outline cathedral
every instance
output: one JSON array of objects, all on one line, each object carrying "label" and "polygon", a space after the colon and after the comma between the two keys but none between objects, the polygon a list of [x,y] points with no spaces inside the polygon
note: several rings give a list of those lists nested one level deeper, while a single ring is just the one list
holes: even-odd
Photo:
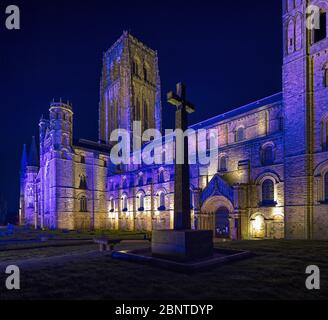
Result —
[{"label": "cathedral", "polygon": [[[283,43],[282,92],[252,103],[242,106],[190,127],[195,129],[216,130],[218,139],[218,155],[214,165],[206,168],[202,165],[190,165],[190,211],[193,229],[213,230],[213,237],[233,240],[256,239],[328,239],[328,26],[326,17],[328,6],[327,1],[311,1],[312,5],[318,5],[319,27],[310,29],[306,23],[309,0],[284,0],[283,19]],[[20,177],[20,223],[42,228],[72,230],[134,230],[147,231],[172,228],[174,213],[174,164],[152,165],[113,165],[109,155],[112,147],[110,136],[114,129],[122,128],[132,133],[134,121],[141,121],[143,131],[152,128],[162,131],[161,85],[157,52],[149,48],[125,31],[120,39],[103,55],[103,66],[100,87],[99,120],[99,138],[97,142],[73,139],[73,107],[61,101],[50,103],[49,119],[41,118],[39,125],[39,147],[33,137],[28,156],[24,146]],[[164,147],[160,157],[165,159],[169,153]]]}]

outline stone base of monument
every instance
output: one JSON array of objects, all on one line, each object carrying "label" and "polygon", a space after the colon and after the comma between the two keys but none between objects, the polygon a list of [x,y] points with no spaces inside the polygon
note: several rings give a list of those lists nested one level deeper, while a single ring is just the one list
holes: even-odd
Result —
[{"label": "stone base of monument", "polygon": [[152,256],[177,261],[189,261],[206,258],[213,256],[213,232],[202,230],[197,231],[189,230],[161,230],[157,231],[153,231],[152,238]]},{"label": "stone base of monument", "polygon": [[110,255],[114,259],[148,265],[182,273],[190,273],[208,270],[235,261],[249,258],[254,255],[248,251],[225,249],[217,249],[213,248],[213,235],[212,231],[199,232],[193,231],[173,231],[157,231],[153,233],[151,248],[146,248],[127,251],[115,251]]}]

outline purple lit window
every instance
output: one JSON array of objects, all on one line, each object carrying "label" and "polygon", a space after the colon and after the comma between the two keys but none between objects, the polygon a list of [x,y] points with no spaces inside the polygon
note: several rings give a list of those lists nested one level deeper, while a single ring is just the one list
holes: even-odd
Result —
[{"label": "purple lit window", "polygon": [[158,196],[159,198],[159,206],[158,210],[160,211],[164,211],[166,210],[165,203],[165,194],[164,192],[160,192]]},{"label": "purple lit window", "polygon": [[122,198],[122,210],[123,212],[127,212],[128,210],[128,200],[126,195],[125,194]]},{"label": "purple lit window", "polygon": [[164,172],[162,169],[159,173],[159,183],[164,183],[165,181],[164,176]]},{"label": "purple lit window", "polygon": [[262,202],[264,205],[271,204],[274,202],[274,182],[270,179],[268,179],[264,181],[262,185]]},{"label": "purple lit window", "polygon": [[144,195],[145,194],[141,193],[137,196],[138,200],[138,211],[144,211]]},{"label": "purple lit window", "polygon": [[236,132],[236,142],[240,142],[245,140],[245,132],[244,128],[240,127],[242,128],[238,128]]},{"label": "purple lit window", "polygon": [[263,153],[263,165],[272,165],[274,161],[273,154],[273,148],[272,146],[268,146],[264,148]]},{"label": "purple lit window", "polygon": [[219,171],[223,172],[226,171],[227,171],[227,158],[226,156],[222,156],[220,159],[219,166]]}]

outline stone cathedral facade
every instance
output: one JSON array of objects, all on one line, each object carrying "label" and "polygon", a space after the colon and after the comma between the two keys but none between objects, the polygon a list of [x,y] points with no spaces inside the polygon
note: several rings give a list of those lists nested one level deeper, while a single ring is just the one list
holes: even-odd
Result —
[{"label": "stone cathedral facade", "polygon": [[[191,127],[217,130],[219,143],[218,158],[213,166],[192,165],[190,169],[192,228],[213,230],[213,237],[235,239],[328,239],[328,27],[326,15],[328,7],[327,1],[285,0],[283,16],[284,44],[282,76],[283,80],[282,92],[238,108]],[[161,116],[161,86],[157,53],[144,45],[128,33],[124,34],[104,55],[100,88],[99,125],[99,141],[73,140],[73,110],[71,105],[61,102],[54,102],[50,105],[49,119],[40,119],[39,149],[33,141],[28,159],[24,148],[21,173],[20,222],[38,227],[74,230],[87,229],[135,230],[146,231],[173,228],[174,194],[174,165],[135,165],[113,166],[109,158],[111,147],[109,136],[114,129],[123,128],[132,133],[134,120],[141,120],[143,130],[150,128],[162,129]],[[319,5],[320,29],[308,30],[306,26],[306,9],[309,4]],[[171,157],[166,145],[159,157]]]}]

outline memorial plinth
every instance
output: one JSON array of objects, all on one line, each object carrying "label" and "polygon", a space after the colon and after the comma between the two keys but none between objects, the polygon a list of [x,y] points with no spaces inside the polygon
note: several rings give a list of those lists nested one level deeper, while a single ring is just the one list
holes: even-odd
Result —
[{"label": "memorial plinth", "polygon": [[195,230],[161,230],[157,231],[153,231],[152,240],[152,255],[155,257],[164,258],[177,261],[189,261],[211,257],[213,254],[213,232],[205,230],[193,231]]}]

